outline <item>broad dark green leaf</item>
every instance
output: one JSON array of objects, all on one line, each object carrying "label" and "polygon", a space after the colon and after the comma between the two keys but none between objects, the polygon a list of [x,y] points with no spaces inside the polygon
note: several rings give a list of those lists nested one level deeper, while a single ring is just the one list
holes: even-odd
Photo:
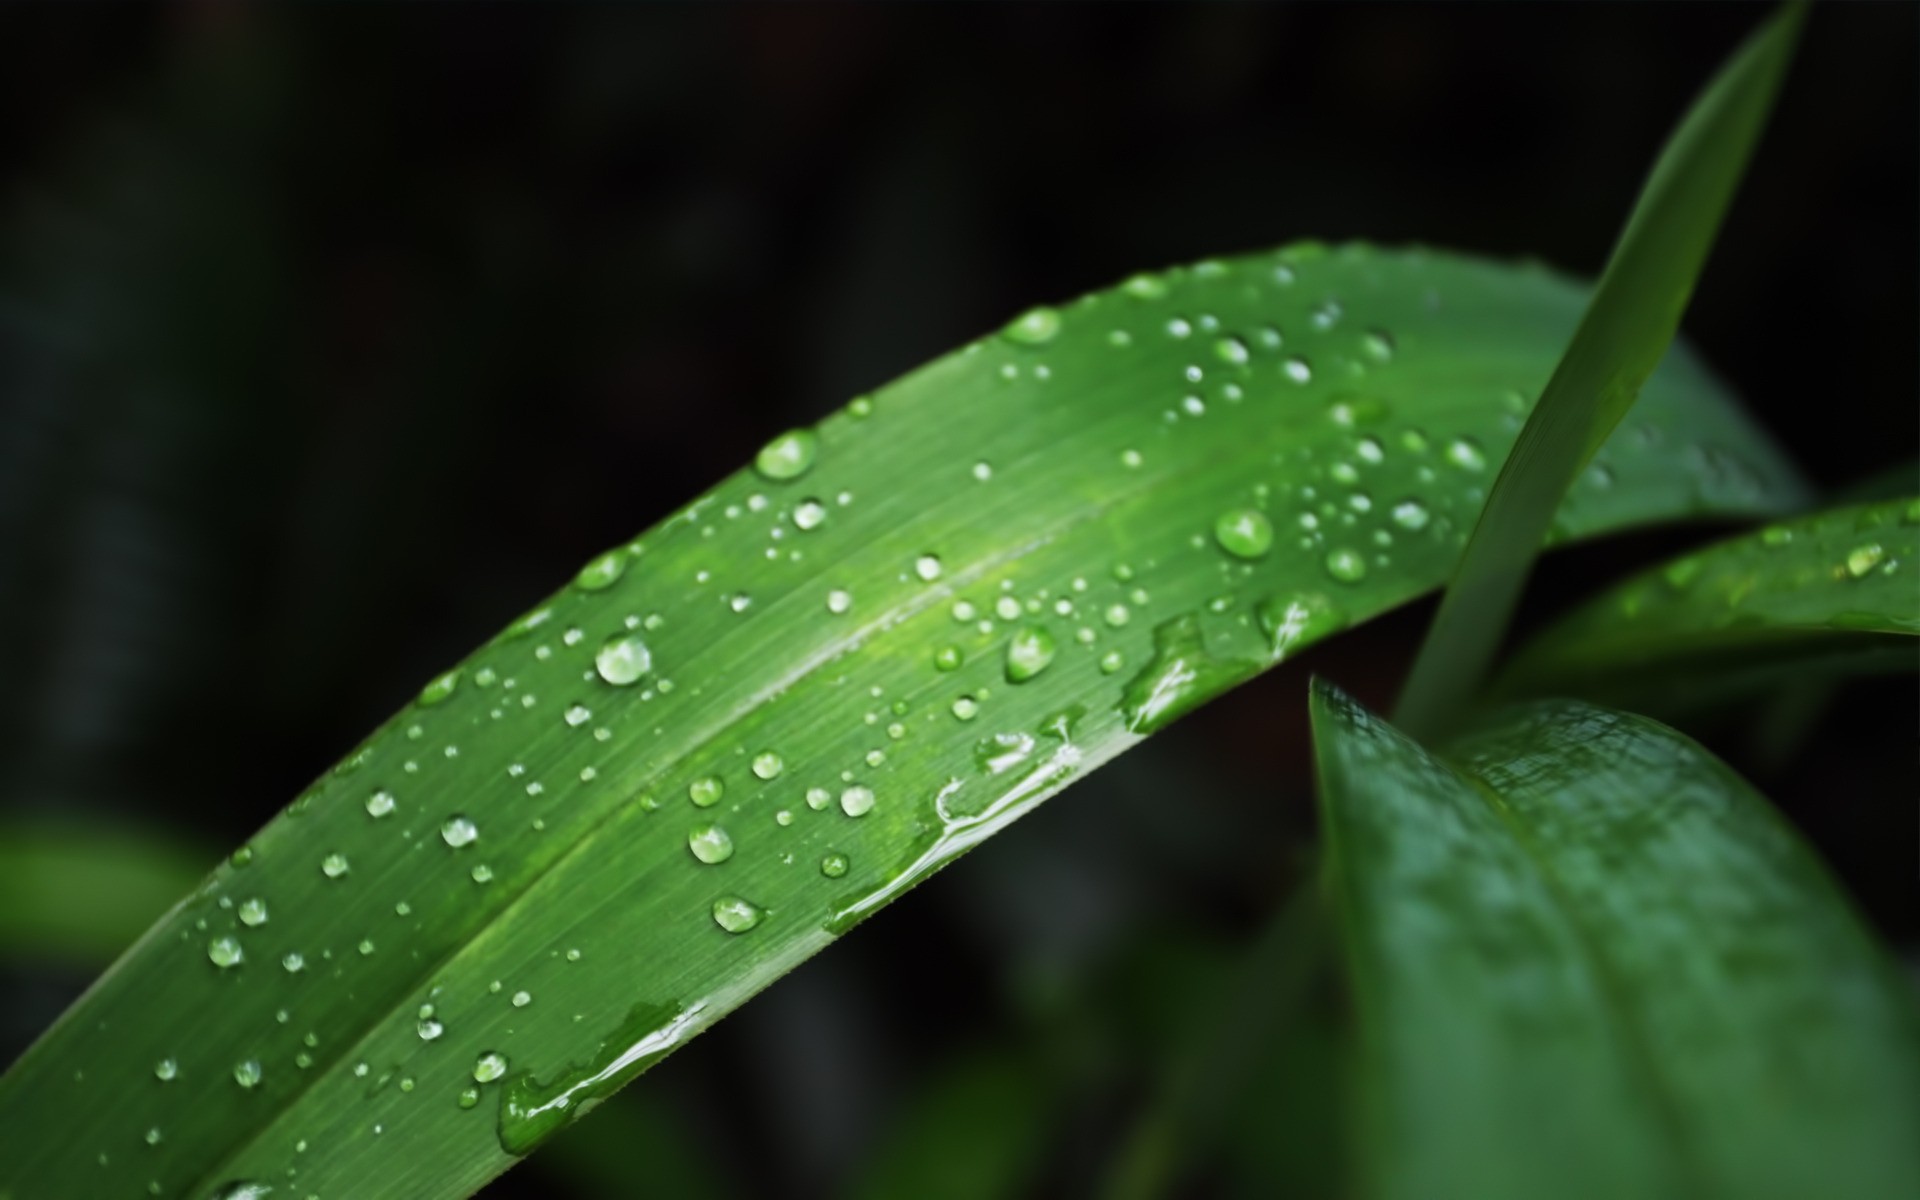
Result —
[{"label": "broad dark green leaf", "polygon": [[[873,911],[1068,783],[1215,694],[1324,637],[1422,593],[1447,577],[1488,482],[1583,307],[1584,291],[1549,274],[1436,253],[1303,246],[1140,277],[1058,309],[1039,309],[789,438],[648,533],[591,561],[573,582],[427,688],[169,915],[0,1081],[0,1193],[199,1196],[229,1184],[258,1183],[324,1197],[462,1195]],[[1759,515],[1799,503],[1792,471],[1684,352],[1651,380],[1637,424],[1601,452],[1611,473],[1574,492],[1561,518],[1569,537],[1695,514]],[[222,753],[218,729],[196,753]]]},{"label": "broad dark green leaf", "polygon": [[1396,719],[1417,736],[1430,737],[1457,719],[1485,676],[1555,512],[1579,472],[1617,427],[1667,350],[1789,63],[1805,6],[1793,3],[1769,20],[1732,58],[1697,100],[1660,154],[1575,334],[1501,471],[1404,688]]},{"label": "broad dark green leaf", "polygon": [[1645,718],[1563,701],[1510,710],[1439,758],[1323,683],[1315,687],[1314,716],[1330,866],[1342,912],[1360,1027],[1361,1153],[1370,1194],[1391,1197],[1895,1197],[1920,1194],[1920,1020],[1911,986],[1891,969],[1813,854],[1746,783],[1684,736]]},{"label": "broad dark green leaf", "polygon": [[1509,694],[1563,692],[1672,707],[1788,681],[1805,682],[1810,674],[1914,670],[1920,663],[1920,499],[1907,498],[1831,510],[1781,523],[1715,544],[1634,577],[1578,608],[1532,641],[1508,670],[1499,688]]}]

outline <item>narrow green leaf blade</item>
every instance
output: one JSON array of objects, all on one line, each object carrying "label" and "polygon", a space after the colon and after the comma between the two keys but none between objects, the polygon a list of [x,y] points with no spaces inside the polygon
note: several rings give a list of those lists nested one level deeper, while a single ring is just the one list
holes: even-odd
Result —
[{"label": "narrow green leaf blade", "polygon": [[1343,911],[1360,1023],[1363,1151],[1375,1196],[1565,1196],[1902,1197],[1920,1190],[1920,1025],[1911,988],[1893,972],[1811,852],[1745,783],[1686,737],[1647,719],[1564,701],[1515,709],[1439,758],[1324,684],[1315,687],[1314,712],[1331,867]]},{"label": "narrow green leaf blade", "polygon": [[[1487,480],[1580,312],[1584,291],[1545,273],[1434,253],[1305,246],[1141,277],[1056,310],[1039,310],[789,438],[649,533],[590,562],[575,581],[433,684],[181,904],[0,1081],[0,1192],[200,1195],[231,1182],[265,1181],[326,1195],[459,1196],[920,879],[1159,726],[1302,647],[1424,592],[1447,576]],[[1690,357],[1680,353],[1648,385],[1643,429],[1608,446],[1614,486],[1592,486],[1566,509],[1570,537],[1692,514],[1758,515],[1798,503],[1793,473]]]},{"label": "narrow green leaf blade", "polygon": [[1716,76],[1669,140],[1646,183],[1570,345],[1503,467],[1407,681],[1395,719],[1418,736],[1429,737],[1457,718],[1485,675],[1559,504],[1579,471],[1623,419],[1670,344],[1788,64],[1805,8],[1794,3],[1770,19]]},{"label": "narrow green leaf blade", "polygon": [[1498,686],[1504,695],[1571,693],[1617,701],[1631,699],[1672,708],[1819,673],[1914,670],[1920,663],[1920,498],[1854,505],[1793,519],[1727,540],[1635,576],[1578,608],[1535,638],[1512,663]]}]

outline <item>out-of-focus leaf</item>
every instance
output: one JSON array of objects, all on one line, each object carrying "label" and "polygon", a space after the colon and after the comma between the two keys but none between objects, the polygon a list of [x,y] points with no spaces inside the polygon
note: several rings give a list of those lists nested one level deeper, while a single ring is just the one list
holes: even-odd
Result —
[{"label": "out-of-focus leaf", "polygon": [[1906,498],[1831,510],[1768,526],[1650,569],[1591,600],[1536,637],[1510,665],[1498,688],[1508,694],[1570,693],[1666,709],[1822,674],[1915,670],[1920,660],[1920,499]]},{"label": "out-of-focus leaf", "polygon": [[98,969],[115,958],[201,878],[218,853],[196,853],[171,836],[97,821],[83,825],[69,821],[41,820],[0,825],[0,958]]},{"label": "out-of-focus leaf", "polygon": [[1330,867],[1342,913],[1359,1018],[1360,1162],[1369,1194],[1386,1197],[1888,1197],[1920,1194],[1920,1024],[1911,987],[1892,970],[1817,860],[1756,793],[1691,740],[1648,719],[1563,701],[1510,709],[1439,758],[1327,685],[1316,684],[1313,708]]},{"label": "out-of-focus leaf", "polygon": [[[257,1181],[328,1195],[460,1196],[902,892],[1138,739],[1301,648],[1420,594],[1447,576],[1495,462],[1581,310],[1584,292],[1548,274],[1435,253],[1305,246],[1148,275],[1057,309],[1043,308],[789,436],[652,531],[595,559],[566,587],[443,676],[270,824],[147,937],[0,1080],[0,1186],[24,1195],[204,1192]],[[1615,486],[1588,488],[1565,513],[1570,536],[1699,513],[1759,515],[1799,501],[1793,473],[1683,353],[1651,381],[1642,411],[1649,430],[1609,445]]]},{"label": "out-of-focus leaf", "polygon": [[1055,1113],[1049,1082],[1033,1057],[998,1048],[966,1055],[947,1065],[908,1098],[876,1149],[870,1153],[850,1194],[858,1200],[888,1200],[903,1196],[927,1200],[972,1200],[976,1197],[1010,1197],[1026,1194],[1047,1147]]},{"label": "out-of-focus leaf", "polygon": [[1537,554],[1576,475],[1618,425],[1667,351],[1789,62],[1806,7],[1796,2],[1773,17],[1733,56],[1699,97],[1661,152],[1572,340],[1498,476],[1405,686],[1395,719],[1415,735],[1428,738],[1459,719],[1485,675]]},{"label": "out-of-focus leaf", "polygon": [[724,1182],[723,1166],[704,1152],[683,1114],[644,1085],[614,1095],[582,1120],[562,1131],[545,1147],[536,1167],[544,1177],[564,1180],[575,1194],[593,1197],[615,1197],[631,1192],[637,1164],[644,1164],[648,1193],[680,1200],[719,1200],[732,1194]]}]

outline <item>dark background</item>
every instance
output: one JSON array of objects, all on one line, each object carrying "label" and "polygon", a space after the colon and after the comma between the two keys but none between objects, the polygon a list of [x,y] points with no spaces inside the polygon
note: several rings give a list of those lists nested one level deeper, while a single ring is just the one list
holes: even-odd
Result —
[{"label": "dark background", "polygon": [[[1665,132],[1763,7],[1693,3],[1621,5],[937,6],[257,9],[235,4],[0,8],[0,807],[166,830],[214,855],[239,841],[419,686],[607,545],[627,538],[747,459],[760,444],[1039,302],[1106,285],[1134,270],[1309,237],[1428,243],[1597,271]],[[1150,944],[1233,944],[1270,912],[1311,833],[1302,684],[1317,669],[1384,704],[1422,630],[1425,607],[1380,622],[1248,687],[1060,799],[782,983],[643,1083],[738,1190],[817,1196],[838,1190],[942,1065],[1050,1037]],[[1911,463],[1920,442],[1916,388],[1916,17],[1911,4],[1817,5],[1775,118],[1690,309],[1685,330],[1824,488]],[[1876,924],[1912,962],[1917,944],[1915,689],[1900,679],[1849,687],[1789,764],[1732,726],[1703,733],[1807,828]],[[1091,1018],[1036,1189],[1098,1172],[1118,1117],[1147,1074],[1126,1036]],[[85,985],[87,972],[0,964],[0,1061],[10,1060]],[[1567,553],[1541,571],[1525,619],[1538,620],[1591,584],[1699,534],[1646,535]],[[1169,805],[1237,831],[1204,853],[1155,835]],[[556,1195],[589,1176],[537,1161],[496,1185],[499,1195]]]}]

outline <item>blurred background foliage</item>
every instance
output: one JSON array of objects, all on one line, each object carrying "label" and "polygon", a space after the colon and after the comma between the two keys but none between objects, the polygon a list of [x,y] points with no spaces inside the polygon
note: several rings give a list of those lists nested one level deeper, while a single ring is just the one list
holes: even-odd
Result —
[{"label": "blurred background foliage", "polygon": [[[804,422],[1039,301],[1069,296],[1138,269],[1306,237],[1420,241],[1596,271],[1664,133],[1758,11],[1749,5],[828,6],[274,8],[193,2],[135,9],[36,4],[0,8],[0,1061],[11,1061],[173,897],[418,687],[600,549],[651,523],[746,459],[771,431]],[[812,962],[487,1192],[490,1196],[615,1195],[638,1160],[681,1196],[1076,1195],[1106,1176],[1229,993],[1237,961],[1304,872],[1313,831],[1304,680],[1315,669],[1384,706],[1422,631],[1425,605],[1345,637],[1248,687],[1073,790]],[[1909,464],[1916,449],[1916,6],[1822,5],[1688,318],[1687,332],[1825,488]],[[1695,728],[1798,820],[1909,963],[1920,940],[1913,862],[1916,700],[1910,679],[1770,700],[1764,740],[1741,721]],[[1319,982],[1223,1116],[1192,1186],[1210,1194],[1337,1194],[1338,995]],[[1663,530],[1559,556],[1539,573],[1522,625],[1700,532]]]}]

